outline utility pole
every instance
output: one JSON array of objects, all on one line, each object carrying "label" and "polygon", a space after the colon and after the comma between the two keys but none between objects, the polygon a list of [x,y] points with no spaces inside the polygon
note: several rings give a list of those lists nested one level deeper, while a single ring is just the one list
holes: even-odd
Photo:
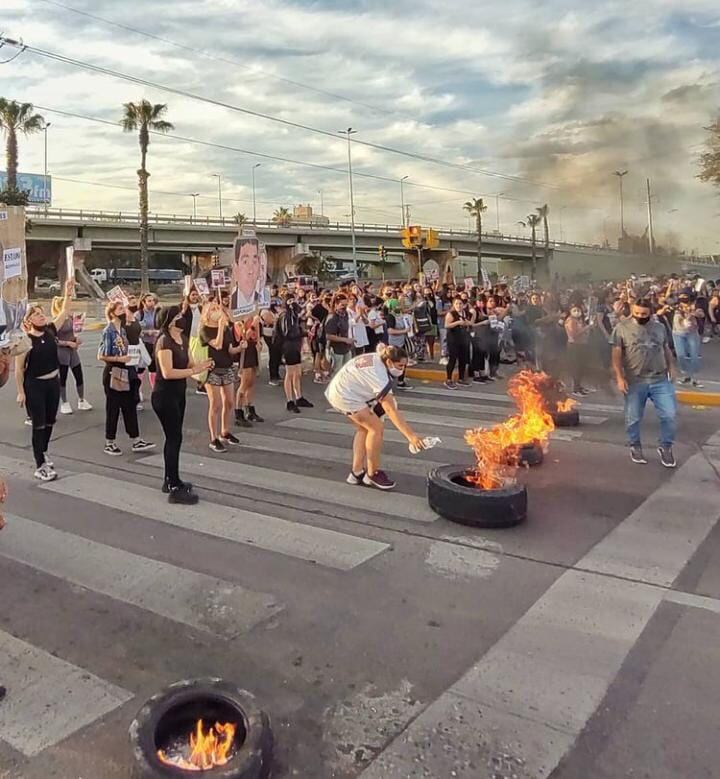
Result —
[{"label": "utility pole", "polygon": [[408,205],[405,205],[405,226],[409,226],[410,222],[410,204],[406,204]]},{"label": "utility pole", "polygon": [[650,254],[655,254],[654,226],[653,225],[652,200],[650,179],[646,178],[647,192],[648,222],[648,228],[649,246]]},{"label": "utility pole", "polygon": [[620,211],[620,219],[621,239],[625,236],[624,217],[624,208],[623,185],[623,177],[628,174],[628,170],[623,170],[621,171],[615,171],[614,175],[618,177],[619,185]]},{"label": "utility pole", "polygon": [[45,214],[47,214],[49,203],[49,195],[48,162],[48,129],[52,123],[50,122],[45,122],[44,127],[44,186]]},{"label": "utility pole", "polygon": [[324,190],[321,189],[317,190],[320,196],[320,215],[324,217],[324,196],[323,191]]},{"label": "utility pole", "polygon": [[500,227],[500,210],[499,199],[505,192],[500,192],[495,195],[496,201],[496,216],[497,232],[499,233],[501,232]]},{"label": "utility pole", "polygon": [[256,224],[256,198],[255,175],[255,170],[262,165],[260,163],[256,163],[252,168],[252,187],[253,209],[253,224]]},{"label": "utility pole", "polygon": [[355,229],[355,215],[352,168],[351,147],[351,135],[357,133],[350,127],[344,130],[338,132],[347,136],[348,170],[349,186],[350,208],[351,230],[352,253],[353,271],[356,281],[358,278],[358,270]]},{"label": "utility pole", "polygon": [[199,195],[199,193],[191,193],[190,195],[193,199],[193,221],[197,220],[197,215],[196,200]]},{"label": "utility pole", "polygon": [[221,173],[211,174],[218,179],[218,192],[219,214],[221,221],[223,217],[222,204],[222,189],[221,185],[222,177]]},{"label": "utility pole", "polygon": [[404,181],[410,177],[406,175],[400,179],[399,184],[400,182],[401,206],[401,222],[403,227],[406,227],[407,225],[405,210],[404,193]]}]

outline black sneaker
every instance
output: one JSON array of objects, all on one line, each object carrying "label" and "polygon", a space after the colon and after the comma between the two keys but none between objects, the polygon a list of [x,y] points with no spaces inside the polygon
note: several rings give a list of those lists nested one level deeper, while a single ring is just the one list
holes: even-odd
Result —
[{"label": "black sneaker", "polygon": [[300,413],[300,409],[299,409],[294,401],[287,401],[286,406],[287,411],[298,414]]},{"label": "black sneaker", "polygon": [[681,379],[680,379],[679,383],[685,385],[687,385],[691,383],[692,379],[688,376]]},{"label": "black sneaker", "polygon": [[677,464],[673,451],[672,446],[659,446],[657,450],[661,460],[662,465],[667,468],[675,468]]},{"label": "black sneaker", "polygon": [[121,450],[114,442],[110,442],[106,444],[103,451],[106,455],[115,456],[119,456],[123,454]]},{"label": "black sneaker", "polygon": [[228,433],[222,434],[220,439],[223,444],[227,444],[235,446],[240,444],[240,440],[231,433],[229,431]]},{"label": "black sneaker", "polygon": [[168,502],[173,504],[194,505],[198,503],[199,499],[198,495],[191,490],[186,483],[180,486],[171,488],[169,493]]},{"label": "black sneaker", "polygon": [[299,397],[295,403],[297,407],[304,408],[313,408],[314,404],[303,397]]},{"label": "black sneaker", "polygon": [[693,380],[692,379],[691,384],[694,388],[699,389],[704,388],[703,384],[697,380]]},{"label": "black sneaker", "polygon": [[450,380],[446,380],[443,385],[448,389],[452,390],[456,390],[457,389],[457,385],[454,381]]},{"label": "black sneaker", "polygon": [[[170,488],[167,479],[164,479],[161,489],[163,494],[170,494]],[[182,483],[178,486],[182,486],[191,491],[193,487],[192,483],[186,482],[180,482]]]},{"label": "black sneaker", "polygon": [[371,475],[366,473],[363,479],[363,484],[383,490],[392,490],[396,485],[382,470],[378,470],[375,474]]},{"label": "black sneaker", "polygon": [[405,382],[398,382],[396,386],[398,390],[403,390],[408,391],[413,389],[413,387]]},{"label": "black sneaker", "polygon": [[483,376],[477,376],[473,378],[473,382],[477,383],[481,383],[483,384],[488,382],[488,381],[487,377]]},{"label": "black sneaker", "polygon": [[644,455],[641,445],[635,445],[630,447],[631,458],[634,463],[641,464],[647,464],[647,460]]},{"label": "black sneaker", "polygon": [[207,396],[207,390],[203,384],[202,386],[198,386],[195,391],[195,394],[198,395]]},{"label": "black sneaker", "polygon": [[247,419],[253,422],[259,422],[261,423],[265,421],[264,418],[260,417],[257,413],[254,406],[248,406],[248,414]]},{"label": "black sneaker", "polygon": [[216,453],[226,453],[227,451],[226,447],[222,444],[221,440],[217,438],[210,442],[209,446],[210,450]]},{"label": "black sneaker", "polygon": [[136,453],[151,450],[156,448],[156,443],[146,442],[141,439],[132,444],[132,451]]},{"label": "black sneaker", "polygon": [[235,424],[240,427],[247,428],[252,428],[251,422],[246,419],[243,410],[237,410],[235,417]]},{"label": "black sneaker", "polygon": [[351,469],[351,471],[346,479],[346,482],[351,485],[358,486],[363,484],[363,480],[365,475],[365,471],[361,471],[359,474],[355,474]]}]

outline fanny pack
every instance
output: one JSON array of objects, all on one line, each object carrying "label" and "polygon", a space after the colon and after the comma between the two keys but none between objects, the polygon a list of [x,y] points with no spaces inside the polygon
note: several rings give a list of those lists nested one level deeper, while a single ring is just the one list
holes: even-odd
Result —
[{"label": "fanny pack", "polygon": [[130,390],[129,373],[128,369],[117,367],[112,367],[110,374],[110,381],[109,385],[112,390],[120,392],[125,392]]}]

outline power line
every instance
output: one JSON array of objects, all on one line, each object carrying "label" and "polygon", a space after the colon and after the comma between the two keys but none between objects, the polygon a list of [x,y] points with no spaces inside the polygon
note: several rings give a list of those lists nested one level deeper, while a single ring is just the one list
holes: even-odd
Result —
[{"label": "power line", "polygon": [[[268,114],[199,95],[174,87],[160,84],[135,76],[31,46],[0,35],[0,41],[53,61],[71,65],[86,70],[120,79],[133,83],[224,108],[240,113],[320,135],[337,139],[336,133],[278,117]],[[553,189],[559,189],[554,185],[533,181],[520,177],[477,168],[379,144],[353,138],[350,143],[442,166],[518,183]]]},{"label": "power line", "polygon": [[320,94],[324,96],[354,104],[366,109],[385,114],[391,114],[396,113],[352,98],[267,72],[261,69],[252,67],[230,58],[219,56],[205,50],[196,48],[137,28],[107,19],[53,0],[38,0],[43,2],[119,29],[127,31],[207,58],[215,61],[241,68],[264,77]]}]

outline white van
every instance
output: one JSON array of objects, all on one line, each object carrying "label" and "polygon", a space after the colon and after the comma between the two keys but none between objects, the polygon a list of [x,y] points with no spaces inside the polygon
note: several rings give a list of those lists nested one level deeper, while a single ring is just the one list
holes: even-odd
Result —
[{"label": "white van", "polygon": [[106,269],[99,268],[95,268],[90,271],[90,275],[96,283],[102,283],[108,281],[108,274]]}]

